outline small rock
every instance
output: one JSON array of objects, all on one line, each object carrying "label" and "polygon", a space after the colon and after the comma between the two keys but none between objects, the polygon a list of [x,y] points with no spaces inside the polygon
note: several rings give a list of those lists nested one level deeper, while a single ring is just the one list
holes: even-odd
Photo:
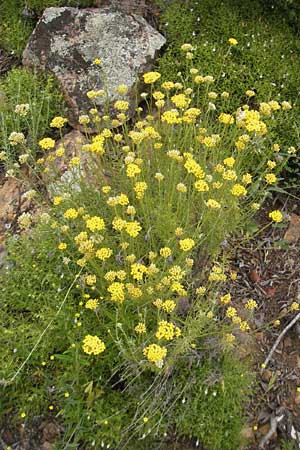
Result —
[{"label": "small rock", "polygon": [[274,296],[276,292],[276,287],[267,287],[266,289],[265,287],[265,292],[267,297],[271,298],[274,297]]},{"label": "small rock", "polygon": [[56,441],[60,434],[60,429],[58,425],[52,422],[50,422],[46,424],[43,429],[43,439],[44,441],[52,443],[52,442]]},{"label": "small rock", "polygon": [[287,349],[292,347],[293,345],[293,339],[292,341],[291,337],[287,336],[286,338],[285,336],[284,343],[284,348]]},{"label": "small rock", "polygon": [[300,237],[300,217],[297,215],[291,212],[290,217],[290,221],[289,226],[284,236],[284,240],[285,240],[290,243],[293,243],[298,241]]},{"label": "small rock", "polygon": [[255,436],[254,432],[252,427],[245,427],[247,428],[243,428],[241,432],[241,437],[248,440],[254,440]]},{"label": "small rock", "polygon": [[3,439],[5,443],[10,445],[13,444],[14,440],[13,434],[8,430],[5,430],[2,434],[2,439]]},{"label": "small rock", "polygon": [[250,280],[255,283],[259,283],[261,281],[261,277],[257,271],[256,270],[252,270],[251,272],[250,270],[249,276]]},{"label": "small rock", "polygon": [[42,444],[42,449],[40,450],[54,450],[54,448],[52,444],[46,441]]},{"label": "small rock", "polygon": [[300,405],[300,393],[297,393],[295,396],[294,401],[296,405]]},{"label": "small rock", "polygon": [[262,373],[261,377],[265,382],[269,382],[272,376],[273,375],[271,371],[267,369],[268,370],[264,370]]}]

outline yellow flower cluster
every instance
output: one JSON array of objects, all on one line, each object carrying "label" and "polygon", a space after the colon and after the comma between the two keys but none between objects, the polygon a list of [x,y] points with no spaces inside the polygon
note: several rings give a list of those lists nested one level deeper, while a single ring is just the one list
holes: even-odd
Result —
[{"label": "yellow flower cluster", "polygon": [[134,189],[133,187],[137,199],[139,200],[143,199],[146,189],[147,191],[148,186],[146,182],[137,182],[136,184],[135,182]]},{"label": "yellow flower cluster", "polygon": [[105,229],[105,224],[104,219],[98,216],[94,216],[86,220],[86,227],[93,232],[97,231],[101,231]]},{"label": "yellow flower cluster", "polygon": [[54,148],[55,144],[55,140],[51,138],[44,138],[39,141],[39,146],[44,150],[48,150]]},{"label": "yellow flower cluster", "polygon": [[123,303],[124,299],[125,299],[124,284],[119,282],[113,282],[112,284],[108,286],[107,290],[111,295],[111,300],[117,303]]},{"label": "yellow flower cluster", "polygon": [[50,127],[56,128],[60,129],[61,128],[67,123],[67,119],[60,116],[54,117],[50,124]]},{"label": "yellow flower cluster", "polygon": [[104,352],[105,348],[106,348],[104,343],[101,339],[96,336],[88,335],[87,334],[83,340],[83,344],[82,347],[84,352],[89,355],[98,355]]},{"label": "yellow flower cluster", "polygon": [[178,337],[182,334],[180,328],[176,327],[173,323],[163,320],[158,323],[158,329],[156,333],[156,338],[160,340],[163,339],[168,340],[172,340],[176,337]]},{"label": "yellow flower cluster", "polygon": [[133,278],[134,279],[139,281],[143,280],[144,273],[145,274],[147,274],[148,270],[146,266],[140,263],[135,263],[131,265],[131,274]]},{"label": "yellow flower cluster", "polygon": [[103,261],[106,261],[104,260],[109,259],[113,252],[110,248],[104,247],[98,250],[97,249],[95,256],[99,259]]},{"label": "yellow flower cluster", "polygon": [[189,238],[184,238],[186,239],[179,240],[179,245],[180,249],[186,252],[192,250],[192,249],[195,245],[195,241],[193,239]]},{"label": "yellow flower cluster", "polygon": [[147,84],[152,84],[156,82],[161,76],[162,75],[158,72],[148,72],[143,75],[144,83]]},{"label": "yellow flower cluster", "polygon": [[143,323],[139,323],[135,326],[134,330],[135,328],[136,333],[141,334],[147,333],[146,332],[146,325]]},{"label": "yellow flower cluster", "polygon": [[236,121],[237,125],[239,128],[243,128],[250,132],[254,132],[258,134],[259,135],[265,135],[267,132],[267,128],[266,124],[262,121],[260,119],[260,115],[259,111],[253,110],[249,110],[245,109],[247,110],[239,110],[236,117]]},{"label": "yellow flower cluster", "polygon": [[165,358],[167,354],[167,350],[166,348],[156,344],[150,344],[150,345],[144,348],[143,352],[144,356],[146,356],[149,361],[152,362],[156,363],[161,361]]},{"label": "yellow flower cluster", "polygon": [[86,309],[95,310],[96,310],[99,305],[99,301],[96,299],[90,299],[86,302],[85,307]]},{"label": "yellow flower cluster", "polygon": [[282,213],[278,210],[275,210],[269,213],[269,218],[273,220],[274,222],[278,223],[282,222],[283,218],[283,217]]}]

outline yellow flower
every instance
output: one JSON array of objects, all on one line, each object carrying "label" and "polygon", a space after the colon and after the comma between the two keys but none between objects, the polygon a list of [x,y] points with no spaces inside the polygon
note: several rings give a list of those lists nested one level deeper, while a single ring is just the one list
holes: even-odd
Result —
[{"label": "yellow flower", "polygon": [[61,250],[65,250],[67,248],[67,244],[63,242],[61,242],[60,244],[59,242],[58,249]]},{"label": "yellow flower", "polygon": [[51,138],[44,138],[39,141],[39,145],[42,149],[47,150],[54,148],[55,144],[55,140],[54,140]]},{"label": "yellow flower", "polygon": [[277,180],[277,178],[275,174],[271,173],[267,173],[265,176],[265,181],[266,179],[267,184],[272,184],[276,182]]},{"label": "yellow flower", "polygon": [[146,326],[145,324],[140,322],[140,323],[137,324],[134,329],[137,332],[135,333],[141,334],[146,333]]},{"label": "yellow flower", "polygon": [[276,162],[271,160],[268,160],[267,163],[268,168],[271,170],[276,167]]},{"label": "yellow flower", "polygon": [[104,343],[100,338],[99,340],[98,336],[86,335],[84,339],[83,338],[83,343],[82,347],[84,352],[89,355],[98,355],[104,352],[105,348],[106,348]]},{"label": "yellow flower", "polygon": [[93,232],[97,231],[101,231],[105,229],[105,223],[103,219],[101,217],[97,216],[93,216],[86,221],[86,227]]},{"label": "yellow flower", "polygon": [[94,286],[92,285],[96,284],[96,280],[97,281],[96,275],[87,275],[85,278],[85,283],[89,286]]},{"label": "yellow flower", "polygon": [[224,170],[223,175],[222,173],[222,178],[225,180],[229,181],[233,181],[237,179],[237,176],[235,171],[233,170]]},{"label": "yellow flower", "polygon": [[178,237],[182,236],[184,232],[183,228],[181,227],[177,227],[175,230],[175,236]]},{"label": "yellow flower", "polygon": [[177,94],[171,97],[171,99],[177,108],[183,109],[187,107],[190,104],[191,100],[184,94]]},{"label": "yellow flower", "polygon": [[63,197],[61,196],[55,196],[53,199],[53,204],[54,206],[58,206],[63,200]]},{"label": "yellow flower", "polygon": [[137,237],[142,228],[139,222],[137,221],[133,221],[131,222],[127,222],[125,226],[125,231],[132,237]]},{"label": "yellow flower", "polygon": [[126,226],[127,222],[121,218],[119,217],[114,217],[113,221],[112,222],[113,229],[117,230],[118,231],[122,231]]},{"label": "yellow flower", "polygon": [[172,323],[164,320],[158,323],[158,329],[155,336],[159,339],[173,340],[175,336],[176,337],[179,337],[181,334],[181,330]]},{"label": "yellow flower", "polygon": [[147,273],[147,267],[144,265],[140,263],[136,263],[131,265],[131,274],[134,279],[140,281],[143,279],[143,275]]},{"label": "yellow flower", "polygon": [[133,188],[134,192],[135,190],[136,198],[140,200],[144,197],[145,191],[146,191],[148,187],[146,182],[136,182]]},{"label": "yellow flower", "polygon": [[53,118],[50,124],[50,127],[57,128],[62,128],[67,121],[67,119],[60,116],[56,116],[58,117]]},{"label": "yellow flower", "polygon": [[126,94],[128,90],[128,86],[124,84],[120,84],[122,85],[117,86],[115,90],[117,90],[115,91],[121,95],[126,95]]},{"label": "yellow flower", "polygon": [[246,96],[251,97],[252,97],[256,95],[255,91],[251,90],[247,90],[245,93]]},{"label": "yellow flower", "polygon": [[256,300],[250,299],[246,302],[245,307],[245,308],[251,311],[252,310],[256,309],[258,306],[257,302],[255,301]]},{"label": "yellow flower", "polygon": [[232,307],[228,307],[226,313],[226,317],[231,318],[235,317],[237,315],[237,311],[236,308]]},{"label": "yellow flower", "polygon": [[224,165],[231,168],[233,167],[235,163],[235,159],[232,157],[227,157],[229,158],[225,158],[223,161]]},{"label": "yellow flower", "polygon": [[166,357],[167,353],[167,349],[156,344],[150,344],[150,345],[144,348],[143,352],[144,356],[146,356],[149,361],[152,362],[156,363],[161,361]]},{"label": "yellow flower", "polygon": [[232,333],[226,333],[225,336],[225,342],[230,345],[232,345],[235,341],[236,338],[235,337]]},{"label": "yellow flower", "polygon": [[161,309],[168,313],[170,313],[176,308],[176,304],[175,301],[171,300],[165,300],[161,305]]},{"label": "yellow flower", "polygon": [[224,90],[221,94],[221,98],[228,99],[230,95],[229,92],[225,91]]},{"label": "yellow flower", "polygon": [[78,157],[73,157],[72,159],[71,157],[69,164],[71,167],[74,166],[79,166],[80,164],[80,158]]},{"label": "yellow flower", "polygon": [[171,256],[172,252],[170,248],[168,247],[164,247],[160,249],[160,255],[164,258],[169,258],[167,257]]},{"label": "yellow flower", "polygon": [[166,111],[163,113],[161,118],[162,122],[166,122],[169,124],[177,124],[181,123],[182,119],[179,116],[179,112],[176,110],[169,110],[171,111]]},{"label": "yellow flower", "polygon": [[283,101],[281,104],[282,110],[290,110],[292,107],[290,103],[286,101]]},{"label": "yellow flower", "polygon": [[116,302],[119,303],[123,303],[123,302],[125,298],[124,288],[124,284],[119,282],[113,282],[107,289],[107,290],[111,295],[111,300]]},{"label": "yellow flower", "polygon": [[220,301],[221,303],[226,304],[230,303],[231,299],[231,294],[229,293],[226,294],[220,297]]},{"label": "yellow flower", "polygon": [[234,37],[233,39],[232,37],[228,39],[229,44],[233,46],[234,46],[238,44],[238,42]]},{"label": "yellow flower", "polygon": [[148,72],[143,75],[144,83],[147,84],[152,84],[156,82],[161,76],[162,75],[158,72]]},{"label": "yellow flower", "polygon": [[245,185],[250,184],[251,184],[252,180],[252,175],[249,173],[247,173],[242,176],[242,181]]},{"label": "yellow flower", "polygon": [[205,203],[207,207],[214,209],[219,209],[221,208],[221,204],[217,201],[213,199],[208,199]]},{"label": "yellow flower", "polygon": [[206,287],[204,286],[199,286],[196,290],[196,294],[200,296],[203,296],[206,292]]},{"label": "yellow flower", "polygon": [[95,256],[101,260],[103,261],[107,259],[109,259],[113,252],[111,252],[113,251],[109,248],[104,247],[98,250],[97,249]]},{"label": "yellow flower", "polygon": [[90,121],[90,119],[88,115],[80,115],[78,119],[79,124],[83,125],[87,125]]},{"label": "yellow flower", "polygon": [[163,82],[161,86],[161,87],[167,91],[168,91],[174,88],[174,82],[170,81],[165,81],[167,82]]},{"label": "yellow flower", "polygon": [[199,180],[194,183],[194,185],[195,189],[200,192],[204,192],[209,190],[209,187],[206,181],[202,180]]},{"label": "yellow flower", "polygon": [[76,209],[72,208],[70,208],[66,210],[64,214],[64,218],[69,219],[76,219],[78,217],[78,213]]},{"label": "yellow flower", "polygon": [[279,110],[280,108],[280,104],[276,101],[272,100],[268,102],[269,105],[273,111]]},{"label": "yellow flower", "polygon": [[163,100],[165,98],[165,94],[160,91],[156,91],[152,94],[154,99],[157,100]]},{"label": "yellow flower", "polygon": [[236,184],[232,187],[231,191],[232,195],[239,197],[241,196],[245,196],[247,193],[247,191],[245,187],[240,184]]},{"label": "yellow flower", "polygon": [[163,181],[164,177],[164,175],[159,172],[157,172],[154,177],[155,179],[159,181]]},{"label": "yellow flower", "polygon": [[141,169],[137,165],[133,163],[128,163],[126,167],[126,173],[129,178],[132,178],[141,173]]},{"label": "yellow flower", "polygon": [[232,115],[231,114],[221,113],[218,118],[219,122],[227,125],[232,124],[234,123],[234,119]]},{"label": "yellow flower", "polygon": [[96,310],[99,305],[99,301],[96,299],[90,299],[86,302],[85,307],[86,309],[95,310]]},{"label": "yellow flower", "polygon": [[114,108],[120,111],[127,111],[129,107],[129,102],[127,101],[121,100],[119,100],[114,103]]},{"label": "yellow flower", "polygon": [[293,302],[290,307],[290,310],[293,311],[298,311],[300,308],[300,307],[299,303],[295,302]]},{"label": "yellow flower", "polygon": [[186,238],[186,239],[179,240],[179,245],[181,250],[185,251],[189,251],[195,246],[195,242],[194,240],[190,238]]},{"label": "yellow flower", "polygon": [[250,330],[250,327],[246,321],[241,321],[240,326],[240,330],[242,331],[246,331]]},{"label": "yellow flower", "polygon": [[187,188],[185,184],[183,183],[178,183],[176,187],[176,189],[178,192],[185,193],[187,192]]},{"label": "yellow flower", "polygon": [[181,45],[181,50],[186,52],[189,51],[193,50],[193,46],[191,44],[187,43]]},{"label": "yellow flower", "polygon": [[100,58],[96,58],[93,60],[93,64],[98,65],[100,65],[102,61]]}]

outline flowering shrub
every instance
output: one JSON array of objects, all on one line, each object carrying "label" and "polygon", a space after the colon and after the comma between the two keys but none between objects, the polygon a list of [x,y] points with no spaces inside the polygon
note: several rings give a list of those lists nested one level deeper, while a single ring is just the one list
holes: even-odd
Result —
[{"label": "flowering shrub", "polygon": [[[180,377],[190,365],[195,371],[203,359],[210,368],[212,357],[221,362],[238,344],[240,334],[251,331],[251,318],[258,304],[251,298],[239,310],[231,304],[231,294],[222,292],[222,283],[236,277],[219,256],[224,240],[239,230],[261,205],[270,187],[277,181],[278,174],[294,149],[283,149],[268,136],[268,128],[276,122],[277,115],[287,116],[290,105],[286,102],[269,101],[253,111],[246,103],[235,111],[229,111],[227,100],[229,94],[211,91],[215,79],[192,66],[188,80],[160,82],[159,72],[151,72],[144,75],[144,81],[149,87],[149,93],[142,94],[148,105],[146,112],[137,106],[137,119],[129,129],[127,121],[126,89],[120,86],[115,117],[99,116],[94,96],[90,90],[91,110],[79,119],[82,125],[94,124],[97,130],[74,159],[68,160],[52,138],[46,137],[38,142],[45,154],[36,162],[41,175],[48,175],[58,159],[62,159],[76,178],[78,189],[70,190],[67,184],[52,196],[53,207],[47,216],[43,215],[35,233],[50,246],[66,283],[62,289],[66,294],[57,298],[55,318],[65,308],[65,317],[61,319],[59,337],[54,333],[56,357],[60,364],[61,378],[56,378],[57,390],[63,394],[67,384],[68,402],[61,406],[58,398],[57,405],[66,420],[70,420],[70,412],[83,384],[73,370],[82,374],[88,396],[87,405],[81,400],[80,412],[92,417],[93,427],[111,420],[105,409],[100,410],[104,401],[110,398],[116,385],[123,386],[130,411],[126,420],[119,405],[112,420],[122,417],[117,433],[108,434],[102,428],[99,435],[118,445],[122,439],[144,438],[163,433],[176,422],[179,432],[187,432],[186,421],[180,425],[179,417],[167,419],[186,396],[191,400],[195,393],[192,386]],[[239,438],[238,431],[227,444],[225,429],[221,443],[205,432],[194,417],[193,435],[214,448],[234,448]],[[189,62],[193,56],[193,48],[187,43],[181,47]],[[55,117],[51,125],[60,129],[66,123],[63,117]],[[281,211],[273,211],[269,216],[275,223],[282,220]],[[226,421],[226,429],[233,428],[240,412]],[[216,112],[212,100],[221,97],[221,112]],[[201,104],[195,103],[200,89],[204,100]],[[237,391],[237,399],[244,395],[246,386]],[[231,374],[239,378],[240,370],[231,368]],[[238,46],[237,39],[230,38],[229,46]],[[24,145],[17,138],[16,145]]]}]

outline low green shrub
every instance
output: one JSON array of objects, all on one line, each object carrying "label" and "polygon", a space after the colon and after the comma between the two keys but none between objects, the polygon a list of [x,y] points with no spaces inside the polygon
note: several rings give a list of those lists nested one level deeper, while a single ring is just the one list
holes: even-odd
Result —
[{"label": "low green shrub", "polygon": [[[291,105],[285,101],[260,102],[258,111],[251,109],[250,99],[234,112],[229,108],[230,93],[213,92],[214,76],[200,76],[198,68],[192,67],[193,49],[189,43],[181,49],[181,57],[189,66],[189,75],[174,81],[161,82],[159,72],[144,74],[144,81],[149,90],[141,95],[147,105],[147,110],[137,107],[138,118],[131,125],[125,120],[129,105],[126,99],[126,85],[118,88],[120,99],[114,103],[116,116],[100,115],[96,106],[104,92],[90,90],[91,109],[79,118],[88,140],[75,155],[70,156],[48,136],[37,143],[46,154],[37,160],[30,153],[24,162],[28,169],[37,171],[52,192],[52,203],[39,218],[26,213],[19,217],[18,226],[25,231],[22,237],[12,239],[2,275],[1,294],[3,329],[0,338],[4,363],[0,363],[4,405],[2,415],[11,414],[17,423],[43,413],[61,419],[65,430],[60,443],[66,449],[107,445],[117,448],[155,448],[163,442],[165,434],[189,435],[214,450],[238,448],[249,375],[244,365],[237,362],[240,337],[251,330],[253,314],[258,305],[253,299],[245,299],[236,309],[223,282],[237,278],[227,265],[227,256],[221,250],[229,237],[243,229],[275,184],[282,169],[294,151],[293,147],[278,146],[270,135],[278,120],[288,120]],[[67,120],[59,116],[52,120],[51,127],[61,131]],[[64,183],[57,183],[57,166],[68,169]],[[275,210],[270,215],[270,224],[283,222],[282,212]],[[41,194],[32,190],[26,195],[42,204],[46,206]],[[226,57],[230,60],[236,41],[229,40]],[[18,176],[18,169],[13,165],[7,168],[9,175]],[[92,124],[98,132],[91,136],[87,130]],[[27,141],[15,145],[21,152]]]}]

